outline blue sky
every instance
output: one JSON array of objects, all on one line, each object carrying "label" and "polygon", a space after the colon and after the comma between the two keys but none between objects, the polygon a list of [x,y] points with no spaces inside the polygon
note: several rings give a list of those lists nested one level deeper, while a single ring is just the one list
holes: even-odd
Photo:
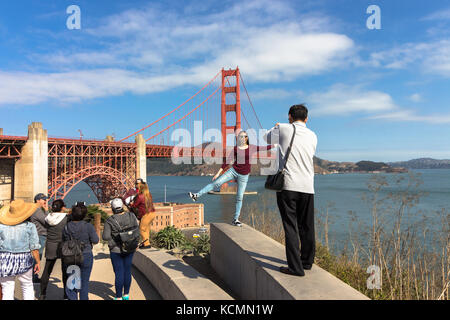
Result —
[{"label": "blue sky", "polygon": [[[268,129],[276,122],[286,122],[288,107],[305,101],[310,111],[309,127],[316,132],[319,140],[317,157],[338,161],[397,161],[423,157],[450,158],[450,3],[446,1],[391,0],[387,1],[342,0],[274,1],[263,0],[251,1],[82,1],[78,0],[30,1],[0,1],[0,125],[8,135],[26,135],[27,125],[34,121],[42,121],[50,136],[76,137],[80,128],[85,137],[102,138],[112,133],[120,139],[152,122],[191,96],[223,67],[240,67],[248,90],[263,126]],[[74,3],[81,8],[81,30],[68,30],[66,8]],[[373,3],[381,8],[381,30],[368,30],[366,8]]]}]

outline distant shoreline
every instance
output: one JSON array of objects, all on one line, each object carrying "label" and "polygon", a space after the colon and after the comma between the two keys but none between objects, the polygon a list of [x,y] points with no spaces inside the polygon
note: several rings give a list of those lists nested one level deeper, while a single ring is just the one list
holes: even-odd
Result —
[{"label": "distant shoreline", "polygon": [[[412,169],[418,170],[423,169],[450,169],[450,160],[439,160],[428,158],[423,158],[400,162],[377,162],[365,160],[357,162],[343,162],[331,161],[314,157],[314,168],[315,174],[320,175],[358,173],[368,174],[389,173],[406,173]],[[181,176],[213,176],[220,169],[221,165],[216,163],[210,164],[203,163],[199,164],[182,164],[174,165],[169,159],[147,159],[148,175]],[[257,163],[252,165],[252,169],[249,175],[256,176],[260,176],[261,168],[268,166]]]}]

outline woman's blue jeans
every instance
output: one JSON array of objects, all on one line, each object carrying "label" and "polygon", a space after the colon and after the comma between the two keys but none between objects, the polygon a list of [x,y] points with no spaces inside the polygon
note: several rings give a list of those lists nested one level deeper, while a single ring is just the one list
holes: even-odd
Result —
[{"label": "woman's blue jeans", "polygon": [[81,285],[80,296],[80,300],[89,300],[88,296],[89,290],[89,282],[91,273],[93,266],[93,253],[91,252],[86,252],[88,253],[83,253],[83,259],[84,259],[83,263],[81,267]]},{"label": "woman's blue jeans", "polygon": [[[66,287],[66,292],[69,300],[78,300],[78,294],[79,296],[79,300],[89,300],[88,293],[89,295],[89,282],[94,260],[93,258],[93,254],[90,250],[90,252],[83,252],[83,262],[80,267],[81,286],[81,290],[70,290]],[[67,270],[68,265],[64,265],[64,270]]]},{"label": "woman's blue jeans", "polygon": [[131,269],[134,252],[127,254],[116,253],[114,252],[110,252],[110,257],[112,262],[113,268],[115,275],[115,280],[116,298],[120,298],[125,295],[128,295],[130,288],[132,280]]},{"label": "woman's blue jeans", "polygon": [[234,179],[237,181],[236,207],[234,217],[235,221],[239,218],[242,206],[243,197],[246,187],[248,181],[249,175],[243,175],[236,172],[234,168],[231,168],[228,170],[214,181],[206,186],[197,193],[198,198],[199,197],[208,192],[221,187],[225,183]]}]

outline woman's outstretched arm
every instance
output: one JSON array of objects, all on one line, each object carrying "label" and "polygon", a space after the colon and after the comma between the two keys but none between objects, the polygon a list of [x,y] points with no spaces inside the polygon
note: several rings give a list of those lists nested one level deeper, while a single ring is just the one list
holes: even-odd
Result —
[{"label": "woman's outstretched arm", "polygon": [[212,181],[216,180],[221,174],[224,170],[223,168],[220,168],[218,172],[217,172],[212,179]]}]

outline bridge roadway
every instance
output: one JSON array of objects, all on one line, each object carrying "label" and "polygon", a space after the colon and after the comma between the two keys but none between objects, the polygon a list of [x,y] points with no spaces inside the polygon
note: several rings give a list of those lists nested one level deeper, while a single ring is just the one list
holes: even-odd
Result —
[{"label": "bridge roadway", "polygon": [[[115,296],[115,291],[114,284],[115,278],[109,254],[109,250],[96,246],[94,249],[94,263],[90,279],[89,296],[89,300],[112,300]],[[132,269],[132,282],[130,290],[130,300],[161,300],[162,298],[143,274],[133,266]],[[58,259],[51,274],[46,296],[47,300],[63,300],[63,288],[61,268],[61,261]],[[22,294],[20,284],[16,279],[15,294],[15,300],[22,300]],[[40,292],[40,284],[34,285],[36,299],[38,299]],[[45,265],[45,258],[43,258],[41,264],[41,268],[40,277]]]}]

